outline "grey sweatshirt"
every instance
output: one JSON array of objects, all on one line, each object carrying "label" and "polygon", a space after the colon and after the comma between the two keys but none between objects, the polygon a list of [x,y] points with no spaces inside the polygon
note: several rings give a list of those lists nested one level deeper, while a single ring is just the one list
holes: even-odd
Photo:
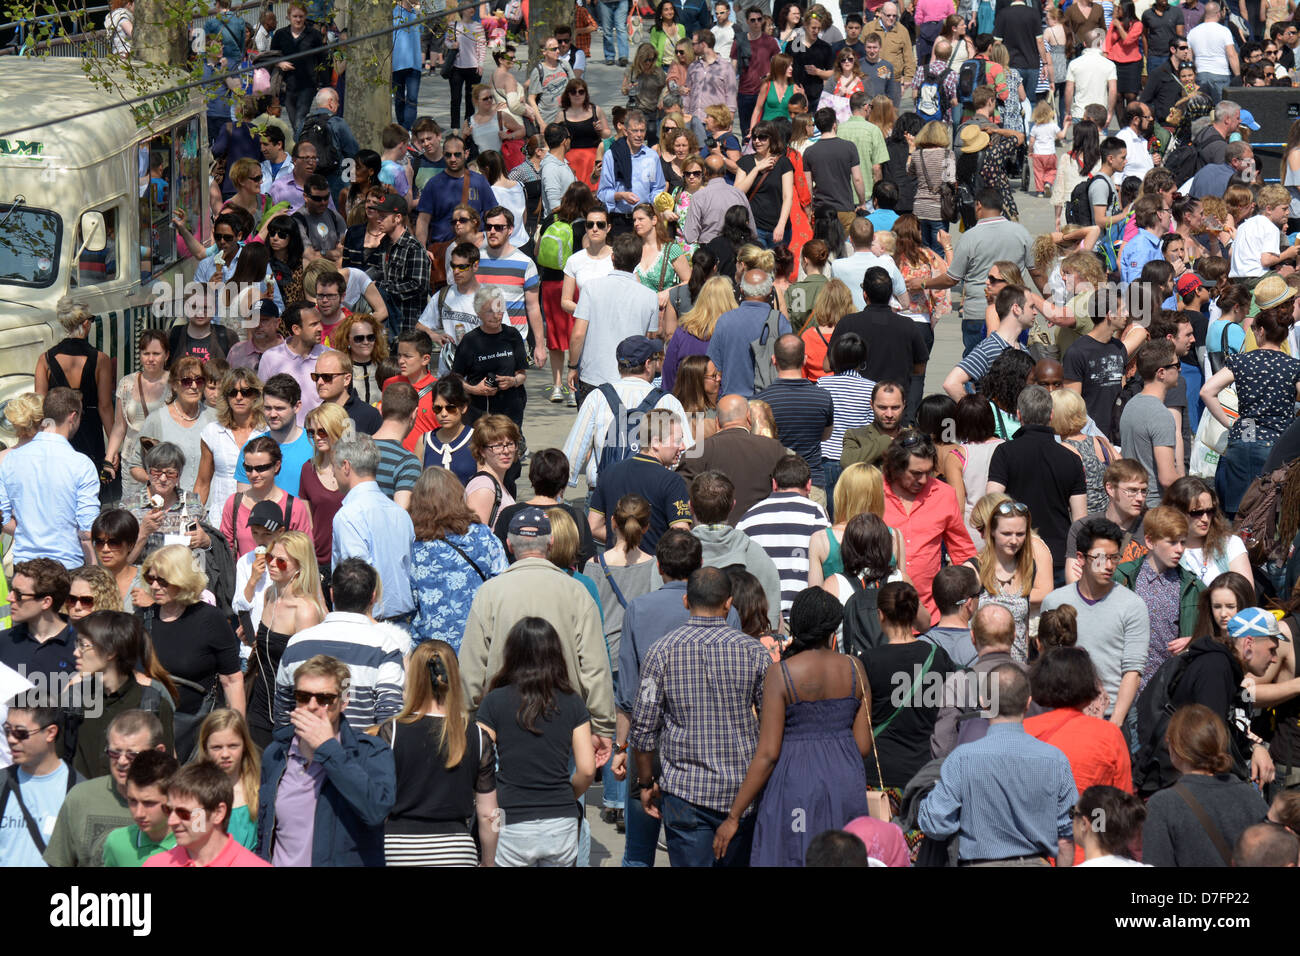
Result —
[{"label": "grey sweatshirt", "polygon": [[1105,598],[1095,603],[1089,603],[1080,596],[1076,582],[1050,592],[1043,602],[1041,610],[1045,612],[1069,603],[1078,611],[1078,645],[1088,651],[1103,686],[1111,698],[1107,718],[1113,710],[1122,676],[1129,671],[1142,672],[1146,664],[1150,640],[1150,626],[1148,608],[1134,592],[1119,586],[1113,586]]}]

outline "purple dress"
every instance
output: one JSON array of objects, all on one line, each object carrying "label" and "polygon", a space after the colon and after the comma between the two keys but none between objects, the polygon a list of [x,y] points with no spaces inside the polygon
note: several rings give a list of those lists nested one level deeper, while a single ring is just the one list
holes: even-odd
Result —
[{"label": "purple dress", "polygon": [[840,829],[854,818],[868,814],[864,765],[852,729],[860,702],[855,696],[811,701],[800,701],[784,661],[780,663],[790,702],[786,710],[782,750],[758,804],[750,866],[803,866],[807,848],[813,838],[828,829]]}]

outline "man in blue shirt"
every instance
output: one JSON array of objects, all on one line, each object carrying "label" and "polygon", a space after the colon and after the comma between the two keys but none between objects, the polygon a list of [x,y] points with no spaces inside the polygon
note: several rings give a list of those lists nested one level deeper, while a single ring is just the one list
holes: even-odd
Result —
[{"label": "man in blue shirt", "polygon": [[[742,300],[738,307],[720,316],[708,347],[707,355],[722,376],[718,395],[739,395],[748,399],[754,395],[755,364],[750,344],[759,337],[774,307],[772,303],[773,276],[760,269],[750,269],[743,275],[741,284]],[[777,326],[778,335],[791,334],[792,330],[788,318],[780,314]]]},{"label": "man in blue shirt", "polygon": [[419,21],[421,14],[415,0],[400,0],[393,12],[393,22],[392,83],[394,98],[394,114],[398,123],[411,132],[417,117],[419,92],[423,59],[421,44],[424,27]]},{"label": "man in blue shirt", "polygon": [[43,853],[66,795],[76,781],[72,767],[59,756],[64,744],[57,710],[52,707],[24,706],[26,695],[20,695],[9,709],[4,728],[15,767],[0,807],[0,866],[44,867]]},{"label": "man in blue shirt", "polygon": [[959,835],[959,866],[1047,866],[1053,857],[1061,868],[1072,866],[1074,854],[1072,810],[1079,798],[1069,762],[1063,752],[1026,734],[1023,723],[1030,696],[1029,680],[1017,665],[1007,662],[990,671],[986,695],[995,694],[996,710],[985,737],[956,748],[943,762],[939,782],[918,807],[918,826],[928,837],[940,840]]},{"label": "man in blue shirt", "polygon": [[215,37],[221,45],[222,54],[231,66],[239,64],[245,57],[245,53],[249,45],[248,26],[241,16],[231,13],[231,0],[216,0],[216,9],[214,14],[204,22],[204,32],[209,37]]},{"label": "man in blue shirt", "polygon": [[5,522],[16,520],[12,552],[14,563],[40,557],[52,557],[69,569],[96,562],[90,543],[90,528],[99,511],[100,480],[93,462],[70,445],[70,437],[76,433],[82,420],[82,399],[78,392],[66,387],[51,388],[44,400],[43,417],[55,424],[36,435],[27,445],[9,451],[0,467],[0,514]]},{"label": "man in blue shirt", "polygon": [[433,176],[421,190],[417,206],[418,214],[414,231],[417,239],[427,247],[431,244],[449,242],[453,239],[452,211],[457,204],[465,204],[476,210],[482,219],[488,210],[498,205],[490,185],[480,173],[465,170],[466,148],[464,140],[458,135],[450,134],[443,139],[443,158],[446,165],[442,172]]},{"label": "man in blue shirt", "polygon": [[372,611],[374,619],[401,622],[409,620],[414,609],[410,579],[410,556],[415,537],[411,517],[383,493],[375,479],[381,456],[371,436],[361,435],[339,441],[333,451],[335,474],[345,497],[333,520],[332,564],[336,567],[346,558],[360,558],[377,570],[383,585],[382,595]]},{"label": "man in blue shirt", "polygon": [[597,197],[606,207],[610,215],[612,235],[632,231],[632,210],[639,203],[652,202],[656,196],[666,188],[666,181],[658,154],[646,146],[646,118],[639,110],[631,110],[625,117],[626,138],[613,142],[603,163]]},{"label": "man in blue shirt", "polygon": [[1125,244],[1120,256],[1121,281],[1126,284],[1138,279],[1146,263],[1164,258],[1159,237],[1167,231],[1170,215],[1159,195],[1145,195],[1138,198],[1134,205],[1134,220],[1140,231]]}]

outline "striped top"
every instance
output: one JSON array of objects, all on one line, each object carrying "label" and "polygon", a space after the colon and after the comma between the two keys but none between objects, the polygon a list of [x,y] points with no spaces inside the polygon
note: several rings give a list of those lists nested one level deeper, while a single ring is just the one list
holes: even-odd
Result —
[{"label": "striped top", "polygon": [[328,614],[320,624],[296,633],[288,642],[275,676],[274,726],[278,728],[289,724],[289,714],[294,708],[294,675],[300,665],[319,653],[334,657],[349,667],[348,700],[344,716],[349,725],[359,733],[398,714],[403,704],[404,669],[403,656],[411,646],[410,635],[395,625],[374,622],[367,615],[335,611]]},{"label": "striped top", "polygon": [[833,429],[830,437],[820,444],[824,459],[838,462],[842,456],[843,440],[846,431],[871,424],[875,420],[871,405],[875,382],[852,370],[844,373],[822,376],[817,381],[817,386],[830,392],[834,405]]},{"label": "striped top", "polygon": [[777,491],[750,508],[737,524],[737,528],[762,548],[777,567],[781,586],[781,613],[787,615],[795,597],[807,587],[809,564],[809,544],[811,536],[818,530],[831,527],[823,507],[795,491]]},{"label": "striped top", "polygon": [[374,441],[380,457],[375,477],[378,485],[385,495],[391,499],[399,491],[411,491],[422,470],[421,461],[399,442],[386,439]]},{"label": "striped top", "polygon": [[528,322],[525,293],[540,289],[540,277],[534,261],[512,246],[510,252],[498,257],[493,255],[491,249],[484,245],[478,269],[478,281],[482,286],[500,289],[505,297],[509,323],[522,331],[526,330]]}]

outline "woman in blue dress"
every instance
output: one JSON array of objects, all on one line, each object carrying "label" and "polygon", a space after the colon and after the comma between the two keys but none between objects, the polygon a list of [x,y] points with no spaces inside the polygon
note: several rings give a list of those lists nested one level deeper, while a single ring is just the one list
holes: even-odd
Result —
[{"label": "woman in blue dress", "polygon": [[473,419],[465,420],[470,405],[463,381],[458,375],[449,374],[436,381],[432,396],[432,406],[439,428],[426,433],[423,460],[424,467],[436,466],[452,471],[463,484],[467,483],[479,469],[469,445],[473,430],[471,426]]},{"label": "woman in blue dress", "polygon": [[453,473],[443,468],[431,467],[425,469],[413,488],[410,512],[415,532],[410,575],[416,613],[411,626],[416,644],[433,639],[442,639],[458,651],[473,598],[481,583],[505,570],[507,562],[503,547],[496,537],[465,504],[463,486]]},{"label": "woman in blue dress", "polygon": [[792,638],[778,665],[769,668],[765,681],[758,747],[726,820],[715,833],[714,853],[720,860],[738,827],[740,817],[759,798],[750,866],[803,866],[809,842],[827,829],[839,829],[854,818],[868,814],[863,757],[871,753],[870,705],[859,663],[833,649],[843,612],[838,600],[818,587],[801,591],[790,608],[789,622]]}]

